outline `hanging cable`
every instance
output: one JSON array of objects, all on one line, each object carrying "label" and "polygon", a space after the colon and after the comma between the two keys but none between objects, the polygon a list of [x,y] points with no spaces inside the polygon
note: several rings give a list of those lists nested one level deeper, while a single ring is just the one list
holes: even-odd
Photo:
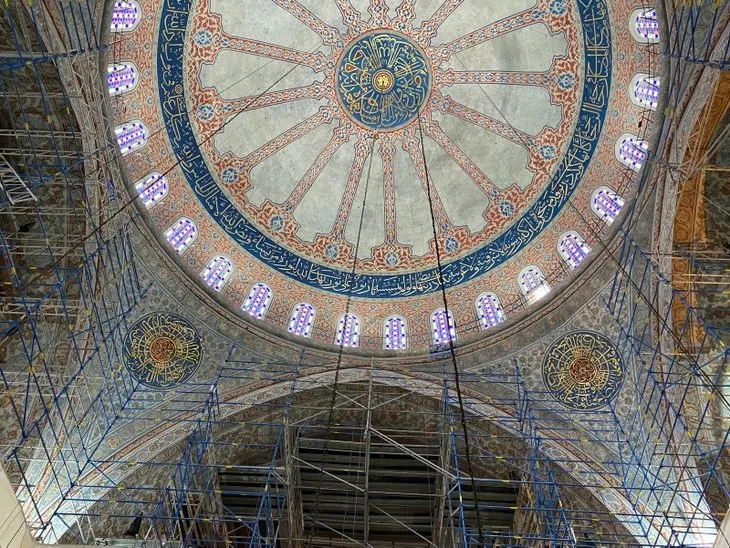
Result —
[{"label": "hanging cable", "polygon": [[[421,121],[422,112],[418,112],[418,125],[420,137],[420,144],[424,165],[426,187],[436,259],[439,285],[446,318],[448,334],[449,351],[453,368],[455,389],[456,391],[465,450],[465,457],[471,482],[472,491],[479,545],[484,545],[476,482],[471,459],[471,453],[467,423],[460,381],[460,376],[457,363],[452,333],[451,322],[452,317],[449,310],[443,272],[432,196],[431,191],[432,183],[430,177],[425,151],[424,136]],[[457,329],[455,319],[453,330]]]},{"label": "hanging cable", "polygon": [[[133,194],[130,199],[121,205],[118,210],[108,217],[104,219],[91,231],[82,238],[79,242],[72,246],[63,254],[37,273],[35,277],[28,281],[24,286],[31,285],[44,276],[93,237],[98,235],[104,227],[130,206],[138,197]],[[214,131],[199,143],[195,140],[196,150],[214,137],[241,114],[256,104],[258,100],[271,90],[316,52],[322,46],[318,46],[259,94],[255,96],[235,114],[224,122]],[[114,160],[120,159],[123,155],[115,150],[114,154],[109,160],[85,176],[87,177],[99,171]],[[178,158],[161,176],[162,177],[168,174],[180,164],[187,156]],[[27,315],[18,322],[18,327],[29,320]],[[165,130],[164,126],[155,133]],[[245,75],[241,80],[249,76]]]},{"label": "hanging cable", "polygon": [[[352,297],[351,286],[347,289],[347,296],[345,308],[343,331],[339,345],[330,400],[328,408],[328,414],[322,462],[324,466],[324,457],[328,455],[329,439],[329,432],[333,426],[334,410],[345,343],[344,332],[350,319],[349,315]],[[375,144],[378,139],[377,133],[370,134],[372,140],[364,193],[353,257],[353,262],[349,279],[351,284],[355,277],[364,219],[374,153]],[[311,519],[311,523],[305,545],[310,546],[317,529],[319,508],[322,486],[323,473],[320,469],[318,477],[319,478],[315,498],[315,507]]]},{"label": "hanging cable", "polygon": [[[568,199],[567,204],[579,217],[590,234],[625,278],[634,288],[657,319],[661,318],[661,313],[641,291],[619,260],[601,238],[601,234],[596,229],[593,224],[589,222],[582,210],[575,205],[572,199]],[[730,401],[700,367],[675,331],[667,325],[666,319],[659,322],[683,354],[687,356],[695,367],[697,375],[707,384],[707,388],[717,397],[724,401],[726,405],[730,406]],[[637,207],[639,195],[647,193],[646,183],[647,175],[636,184],[636,199],[628,206],[622,230],[625,238],[632,232],[640,220]],[[514,128],[501,110],[481,86],[479,87],[500,115],[505,123]],[[645,174],[650,164],[663,164],[657,161],[656,155],[648,155],[645,167]],[[726,139],[729,135],[727,131],[723,130],[716,140]],[[516,132],[525,148],[529,151],[529,146],[522,138],[520,132]],[[653,56],[649,56],[649,71],[652,71]],[[686,174],[679,182],[686,181],[688,176]],[[627,174],[632,172],[631,168],[626,168]],[[703,156],[703,161],[708,157]]]}]

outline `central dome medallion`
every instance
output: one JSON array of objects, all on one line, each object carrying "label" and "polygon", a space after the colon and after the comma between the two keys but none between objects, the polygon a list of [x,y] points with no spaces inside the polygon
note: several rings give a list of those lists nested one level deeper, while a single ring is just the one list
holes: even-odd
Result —
[{"label": "central dome medallion", "polygon": [[427,62],[423,53],[417,45],[405,36],[391,32],[374,32],[357,38],[344,52],[339,62],[336,76],[337,96],[343,109],[354,122],[366,129],[378,131],[392,131],[412,122],[427,101],[431,79]]}]

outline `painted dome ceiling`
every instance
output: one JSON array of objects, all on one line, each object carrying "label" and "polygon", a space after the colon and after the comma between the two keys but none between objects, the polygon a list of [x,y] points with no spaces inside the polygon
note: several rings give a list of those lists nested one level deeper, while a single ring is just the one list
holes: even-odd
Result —
[{"label": "painted dome ceiling", "polygon": [[[149,0],[143,4],[141,21],[123,36],[113,54],[115,64],[133,66],[139,80],[124,94],[113,93],[112,105],[130,180],[144,194],[149,223],[166,238],[183,262],[238,312],[285,331],[299,302],[312,304],[307,335],[320,342],[334,343],[339,320],[346,310],[359,318],[359,347],[383,349],[383,322],[396,313],[407,326],[411,347],[427,347],[431,341],[430,314],[443,305],[438,262],[457,326],[485,327],[473,305],[484,292],[494,293],[508,314],[526,304],[517,276],[531,265],[548,280],[564,277],[573,266],[559,250],[561,235],[575,230],[586,253],[609,226],[589,206],[599,187],[626,194],[626,183],[642,162],[618,152],[627,135],[640,156],[645,143],[638,138],[646,107],[629,98],[632,82],[647,69],[646,46],[633,38],[630,26],[641,3],[630,0],[368,0]],[[136,124],[146,139],[125,148],[123,133]],[[269,292],[252,295],[264,283]],[[194,228],[176,234],[185,222]]]}]

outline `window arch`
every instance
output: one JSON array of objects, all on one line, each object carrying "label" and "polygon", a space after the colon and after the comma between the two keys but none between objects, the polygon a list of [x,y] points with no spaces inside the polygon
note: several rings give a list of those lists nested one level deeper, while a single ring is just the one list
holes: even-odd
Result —
[{"label": "window arch", "polygon": [[456,340],[456,334],[455,325],[452,313],[441,308],[433,312],[430,316],[432,341],[434,345],[441,345]]},{"label": "window arch", "polygon": [[532,304],[545,296],[549,293],[550,287],[544,274],[538,266],[531,265],[522,269],[518,276],[518,284],[522,293],[526,297],[528,304]]},{"label": "window arch", "polygon": [[123,156],[146,145],[149,134],[148,130],[145,124],[139,120],[133,120],[115,128],[115,133]]},{"label": "window arch", "polygon": [[659,42],[660,38],[660,26],[656,9],[644,8],[635,9],[631,14],[629,28],[634,39],[638,42],[645,44],[650,44]]},{"label": "window arch", "polygon": [[568,231],[562,235],[558,242],[558,251],[562,258],[564,259],[571,269],[576,269],[587,257],[591,250],[590,245],[575,231]]},{"label": "window arch", "polygon": [[133,90],[139,82],[139,72],[135,64],[129,60],[122,63],[116,63],[108,65],[107,83],[110,96],[120,95]]},{"label": "window arch", "polygon": [[138,181],[135,185],[135,189],[140,199],[148,209],[156,205],[167,196],[169,188],[166,178],[158,172],[154,172],[145,179]]},{"label": "window arch", "polygon": [[620,136],[615,147],[615,153],[618,160],[624,165],[638,172],[645,163],[648,153],[648,143],[634,134],[626,133]]},{"label": "window arch", "polygon": [[230,277],[233,272],[234,268],[233,262],[225,256],[216,256],[210,260],[206,266],[200,274],[205,283],[215,291],[220,292]]},{"label": "window arch", "polygon": [[259,282],[253,285],[247,298],[241,306],[242,310],[248,313],[258,319],[263,319],[273,298],[273,290],[267,284]]},{"label": "window arch", "polygon": [[608,224],[612,224],[618,216],[625,202],[623,198],[607,186],[599,186],[593,193],[591,199],[591,208],[594,213]]},{"label": "window arch", "polygon": [[141,19],[141,9],[137,0],[116,0],[112,12],[111,28],[113,32],[129,32],[135,29]]},{"label": "window arch", "polygon": [[397,316],[389,316],[384,323],[384,348],[391,350],[402,350],[407,349],[407,324],[404,318]]},{"label": "window arch", "polygon": [[483,329],[487,329],[505,321],[505,315],[498,297],[494,292],[487,292],[480,295],[475,303],[477,314],[480,324]]},{"label": "window arch", "polygon": [[347,347],[358,347],[359,345],[361,323],[359,318],[353,314],[345,314],[339,319],[335,342],[337,345],[341,345]]},{"label": "window arch", "polygon": [[660,79],[657,77],[653,77],[645,73],[636,73],[632,79],[629,88],[629,97],[632,103],[638,107],[656,110],[658,102],[660,87]]},{"label": "window arch", "polygon": [[176,221],[173,225],[168,228],[164,235],[167,240],[179,255],[185,252],[196,239],[198,235],[198,230],[196,224],[188,218],[182,217]]},{"label": "window arch", "polygon": [[316,315],[316,311],[313,305],[306,303],[299,303],[293,309],[288,326],[288,331],[296,335],[306,337],[310,337],[312,332],[314,320]]}]

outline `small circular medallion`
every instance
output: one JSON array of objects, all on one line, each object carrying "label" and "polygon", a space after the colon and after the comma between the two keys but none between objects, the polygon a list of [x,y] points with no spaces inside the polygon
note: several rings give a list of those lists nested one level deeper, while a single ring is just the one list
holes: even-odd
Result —
[{"label": "small circular medallion", "polygon": [[571,363],[570,368],[570,375],[575,383],[590,383],[597,375],[597,368],[590,359],[582,358],[578,358]]},{"label": "small circular medallion", "polygon": [[413,121],[426,101],[430,90],[431,77],[426,57],[419,47],[407,37],[391,31],[376,31],[357,38],[345,51],[338,64],[336,78],[337,96],[343,109],[354,122],[367,129],[378,131],[393,131]]},{"label": "small circular medallion", "polygon": [[376,90],[381,93],[386,93],[392,89],[394,84],[394,76],[390,70],[385,69],[377,71],[373,78],[373,84]]},{"label": "small circular medallion", "polygon": [[325,249],[325,253],[328,259],[335,259],[338,257],[339,253],[339,247],[336,243],[331,243],[327,245]]},{"label": "small circular medallion", "polygon": [[385,261],[388,266],[390,267],[394,267],[398,265],[399,261],[398,255],[396,253],[392,252],[388,252],[385,257]]},{"label": "small circular medallion", "polygon": [[543,379],[548,390],[555,400],[567,407],[578,410],[593,410],[601,408],[608,403],[618,394],[623,382],[623,371],[620,357],[614,344],[606,337],[600,334],[587,331],[578,331],[562,337],[549,348],[543,363]]},{"label": "small circular medallion", "polygon": [[161,336],[153,340],[150,345],[150,354],[153,360],[157,363],[162,363],[170,361],[174,357],[175,349],[175,344],[173,340],[168,337]]},{"label": "small circular medallion", "polygon": [[446,238],[445,243],[445,247],[448,253],[455,253],[459,248],[459,241],[455,238],[450,236]]},{"label": "small circular medallion", "polygon": [[269,221],[269,225],[272,231],[277,232],[281,231],[284,228],[285,222],[284,218],[280,215],[273,215]]},{"label": "small circular medallion", "polygon": [[168,388],[184,383],[195,373],[200,364],[202,356],[202,344],[199,332],[184,318],[172,313],[155,313],[144,317],[133,324],[124,340],[122,349],[125,366],[132,376],[142,384],[149,387],[161,389]]}]

